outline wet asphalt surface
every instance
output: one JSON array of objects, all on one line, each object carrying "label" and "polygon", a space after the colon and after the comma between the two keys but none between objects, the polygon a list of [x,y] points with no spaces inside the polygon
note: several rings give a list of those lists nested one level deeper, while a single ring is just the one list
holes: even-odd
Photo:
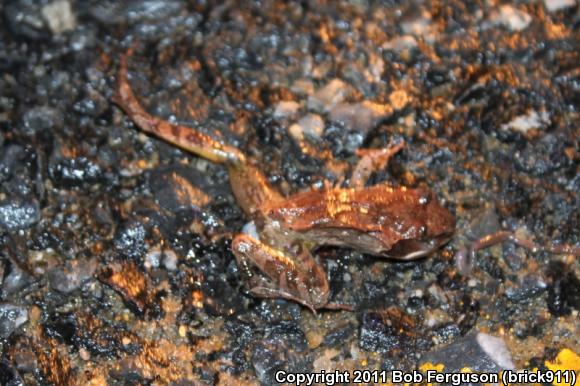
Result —
[{"label": "wet asphalt surface", "polygon": [[[135,384],[273,384],[275,371],[322,371],[367,369],[412,370],[427,361],[437,364],[477,345],[476,335],[499,337],[514,368],[543,368],[564,348],[579,353],[580,263],[575,255],[530,251],[508,242],[478,252],[468,266],[453,257],[481,236],[505,229],[541,245],[560,244],[578,245],[580,241],[579,113],[580,77],[579,6],[572,1],[499,3],[478,1],[420,2],[372,1],[306,2],[225,2],[185,1],[85,2],[16,0],[0,4],[0,314],[0,383],[12,385]],[[449,243],[425,259],[409,262],[390,261],[342,248],[320,248],[316,253],[328,274],[333,301],[355,305],[355,311],[322,311],[317,315],[291,301],[257,299],[249,295],[229,247],[233,237],[248,220],[234,201],[225,169],[143,134],[112,101],[120,56],[132,45],[136,51],[130,62],[131,86],[148,112],[221,138],[255,159],[271,183],[286,195],[348,180],[358,148],[380,148],[403,138],[407,145],[384,168],[372,174],[369,185],[386,182],[396,186],[429,187],[458,220],[455,235]],[[509,365],[475,350],[446,367],[496,371]]]}]

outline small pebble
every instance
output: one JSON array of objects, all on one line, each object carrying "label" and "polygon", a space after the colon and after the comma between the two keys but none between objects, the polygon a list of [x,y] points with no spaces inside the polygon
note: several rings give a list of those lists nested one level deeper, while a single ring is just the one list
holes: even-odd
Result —
[{"label": "small pebble", "polygon": [[146,254],[145,259],[144,266],[147,268],[158,268],[160,264],[162,253],[159,249],[155,249],[150,251]]},{"label": "small pebble", "polygon": [[51,31],[56,35],[74,29],[76,25],[76,18],[69,1],[63,0],[58,0],[44,6],[41,11],[42,14],[46,20]]},{"label": "small pebble", "polygon": [[318,90],[308,98],[307,106],[311,110],[322,112],[327,112],[333,109],[338,104],[344,101],[350,91],[350,86],[341,80],[335,78]]},{"label": "small pebble", "polygon": [[26,308],[22,306],[17,305],[8,303],[3,303],[5,304],[0,304],[0,338],[6,339],[19,327],[28,321],[28,313]]},{"label": "small pebble", "polygon": [[89,352],[84,348],[81,347],[79,350],[79,356],[82,360],[86,361],[90,360],[91,357]]},{"label": "small pebble", "polygon": [[298,121],[297,123],[290,126],[289,131],[290,135],[297,141],[302,141],[305,136],[315,139],[319,139],[324,131],[324,121],[319,115],[315,114],[307,114]]},{"label": "small pebble", "polygon": [[300,95],[310,95],[314,94],[314,86],[312,81],[308,79],[297,79],[292,85],[290,89],[293,92]]},{"label": "small pebble", "polygon": [[300,103],[293,101],[281,101],[276,104],[274,109],[273,116],[276,118],[281,118],[294,117],[297,112],[300,108]]},{"label": "small pebble", "polygon": [[427,42],[431,42],[435,39],[436,35],[436,30],[432,23],[431,15],[427,12],[424,12],[422,16],[416,19],[410,21],[406,21],[401,24],[401,28],[405,34],[412,35],[422,38]]},{"label": "small pebble", "polygon": [[346,128],[357,131],[362,133],[366,133],[381,121],[389,116],[393,113],[393,108],[387,104],[381,104],[368,101],[364,101],[360,103],[341,103],[334,106],[330,112],[329,116],[332,121],[342,122]]},{"label": "small pebble", "polygon": [[574,7],[576,4],[576,0],[544,0],[544,4],[548,12],[555,12],[568,8]]},{"label": "small pebble", "polygon": [[397,37],[386,42],[381,46],[385,50],[391,50],[399,52],[405,50],[415,49],[418,45],[417,41],[414,36],[408,35],[402,35],[404,36]]},{"label": "small pebble", "polygon": [[505,124],[501,125],[501,130],[512,130],[520,132],[524,134],[528,132],[531,129],[539,129],[548,126],[550,122],[549,116],[547,112],[543,111],[539,113],[536,111],[530,110],[527,114],[518,116],[511,121]]},{"label": "small pebble", "polygon": [[499,7],[499,11],[492,15],[490,21],[495,25],[502,25],[515,32],[520,31],[528,27],[532,19],[530,15],[525,12],[518,9],[510,5],[503,5]]},{"label": "small pebble", "polygon": [[176,253],[174,251],[170,250],[164,250],[163,253],[163,262],[164,266],[167,270],[172,271],[177,269],[178,257]]},{"label": "small pebble", "polygon": [[48,106],[34,106],[25,112],[22,119],[23,123],[23,129],[27,135],[34,135],[46,130],[53,130],[60,127],[64,124],[64,118],[62,112],[55,108]]},{"label": "small pebble", "polygon": [[81,287],[81,285],[90,280],[93,276],[97,268],[98,264],[97,260],[93,258],[94,259],[77,259],[68,261],[63,265],[50,270],[48,274],[49,281],[53,289],[59,292],[66,294],[70,293]]},{"label": "small pebble", "polygon": [[465,368],[469,368],[473,371],[480,372],[498,372],[505,369],[511,370],[515,368],[510,352],[502,339],[480,332],[475,332],[456,339],[448,345],[443,347],[439,347],[432,351],[424,355],[421,359],[421,363],[439,363],[443,364],[446,372],[458,372]]},{"label": "small pebble", "polygon": [[514,369],[515,367],[509,351],[503,340],[500,338],[496,337],[483,333],[477,333],[476,339],[480,346],[483,350],[500,368],[505,369]]}]

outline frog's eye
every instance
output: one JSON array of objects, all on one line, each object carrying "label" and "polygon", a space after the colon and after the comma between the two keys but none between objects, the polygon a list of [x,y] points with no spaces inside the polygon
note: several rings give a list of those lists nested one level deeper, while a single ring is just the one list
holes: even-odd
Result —
[{"label": "frog's eye", "polygon": [[428,203],[430,199],[429,194],[423,194],[419,199],[419,204],[424,205],[428,204]]},{"label": "frog's eye", "polygon": [[292,243],[290,246],[290,252],[295,255],[299,255],[303,253],[304,251],[303,244],[296,242],[297,243]]}]

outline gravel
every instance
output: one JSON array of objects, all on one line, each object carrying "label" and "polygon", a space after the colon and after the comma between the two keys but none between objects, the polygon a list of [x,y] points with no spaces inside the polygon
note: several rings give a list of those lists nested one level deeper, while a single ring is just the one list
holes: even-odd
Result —
[{"label": "gravel", "polygon": [[[578,120],[578,3],[569,0],[526,2],[455,1],[414,3],[349,1],[321,2],[249,1],[242,8],[236,2],[160,0],[142,1],[13,0],[0,4],[0,101],[0,381],[6,385],[139,384],[272,384],[277,370],[293,371],[379,369],[413,371],[429,363],[450,370],[544,369],[572,351],[578,355],[579,261],[574,255],[529,251],[509,242],[479,251],[473,261],[456,261],[475,239],[505,229],[542,245],[580,243]],[[354,305],[354,312],[320,310],[316,315],[292,301],[254,298],[230,248],[232,239],[250,220],[235,201],[226,169],[145,134],[113,103],[119,60],[130,46],[135,50],[128,67],[130,85],[147,112],[199,130],[239,148],[284,196],[316,187],[347,185],[361,148],[381,148],[404,139],[406,145],[383,169],[374,171],[367,183],[429,188],[457,219],[456,233],[449,243],[422,260],[403,262],[377,258],[342,248],[317,248],[313,252],[328,274],[332,302]]]}]

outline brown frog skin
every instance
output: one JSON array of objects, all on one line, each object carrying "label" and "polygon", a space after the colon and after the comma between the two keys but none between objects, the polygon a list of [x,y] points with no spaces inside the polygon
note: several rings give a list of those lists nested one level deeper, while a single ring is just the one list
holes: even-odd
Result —
[{"label": "brown frog skin", "polygon": [[310,252],[323,244],[352,248],[368,254],[406,260],[425,256],[447,242],[454,233],[455,217],[439,203],[428,189],[393,188],[385,184],[364,188],[359,180],[356,188],[316,190],[299,193],[285,198],[269,185],[264,175],[237,149],[187,127],[174,124],[148,114],[137,99],[128,82],[127,62],[133,53],[130,48],[121,59],[115,101],[141,130],[214,162],[224,164],[228,169],[231,187],[238,204],[253,221],[246,232],[236,235],[232,243],[232,249],[240,269],[247,278],[251,293],[256,297],[289,299],[313,310],[324,308],[352,309],[348,306],[329,303],[330,292],[326,272]]}]

